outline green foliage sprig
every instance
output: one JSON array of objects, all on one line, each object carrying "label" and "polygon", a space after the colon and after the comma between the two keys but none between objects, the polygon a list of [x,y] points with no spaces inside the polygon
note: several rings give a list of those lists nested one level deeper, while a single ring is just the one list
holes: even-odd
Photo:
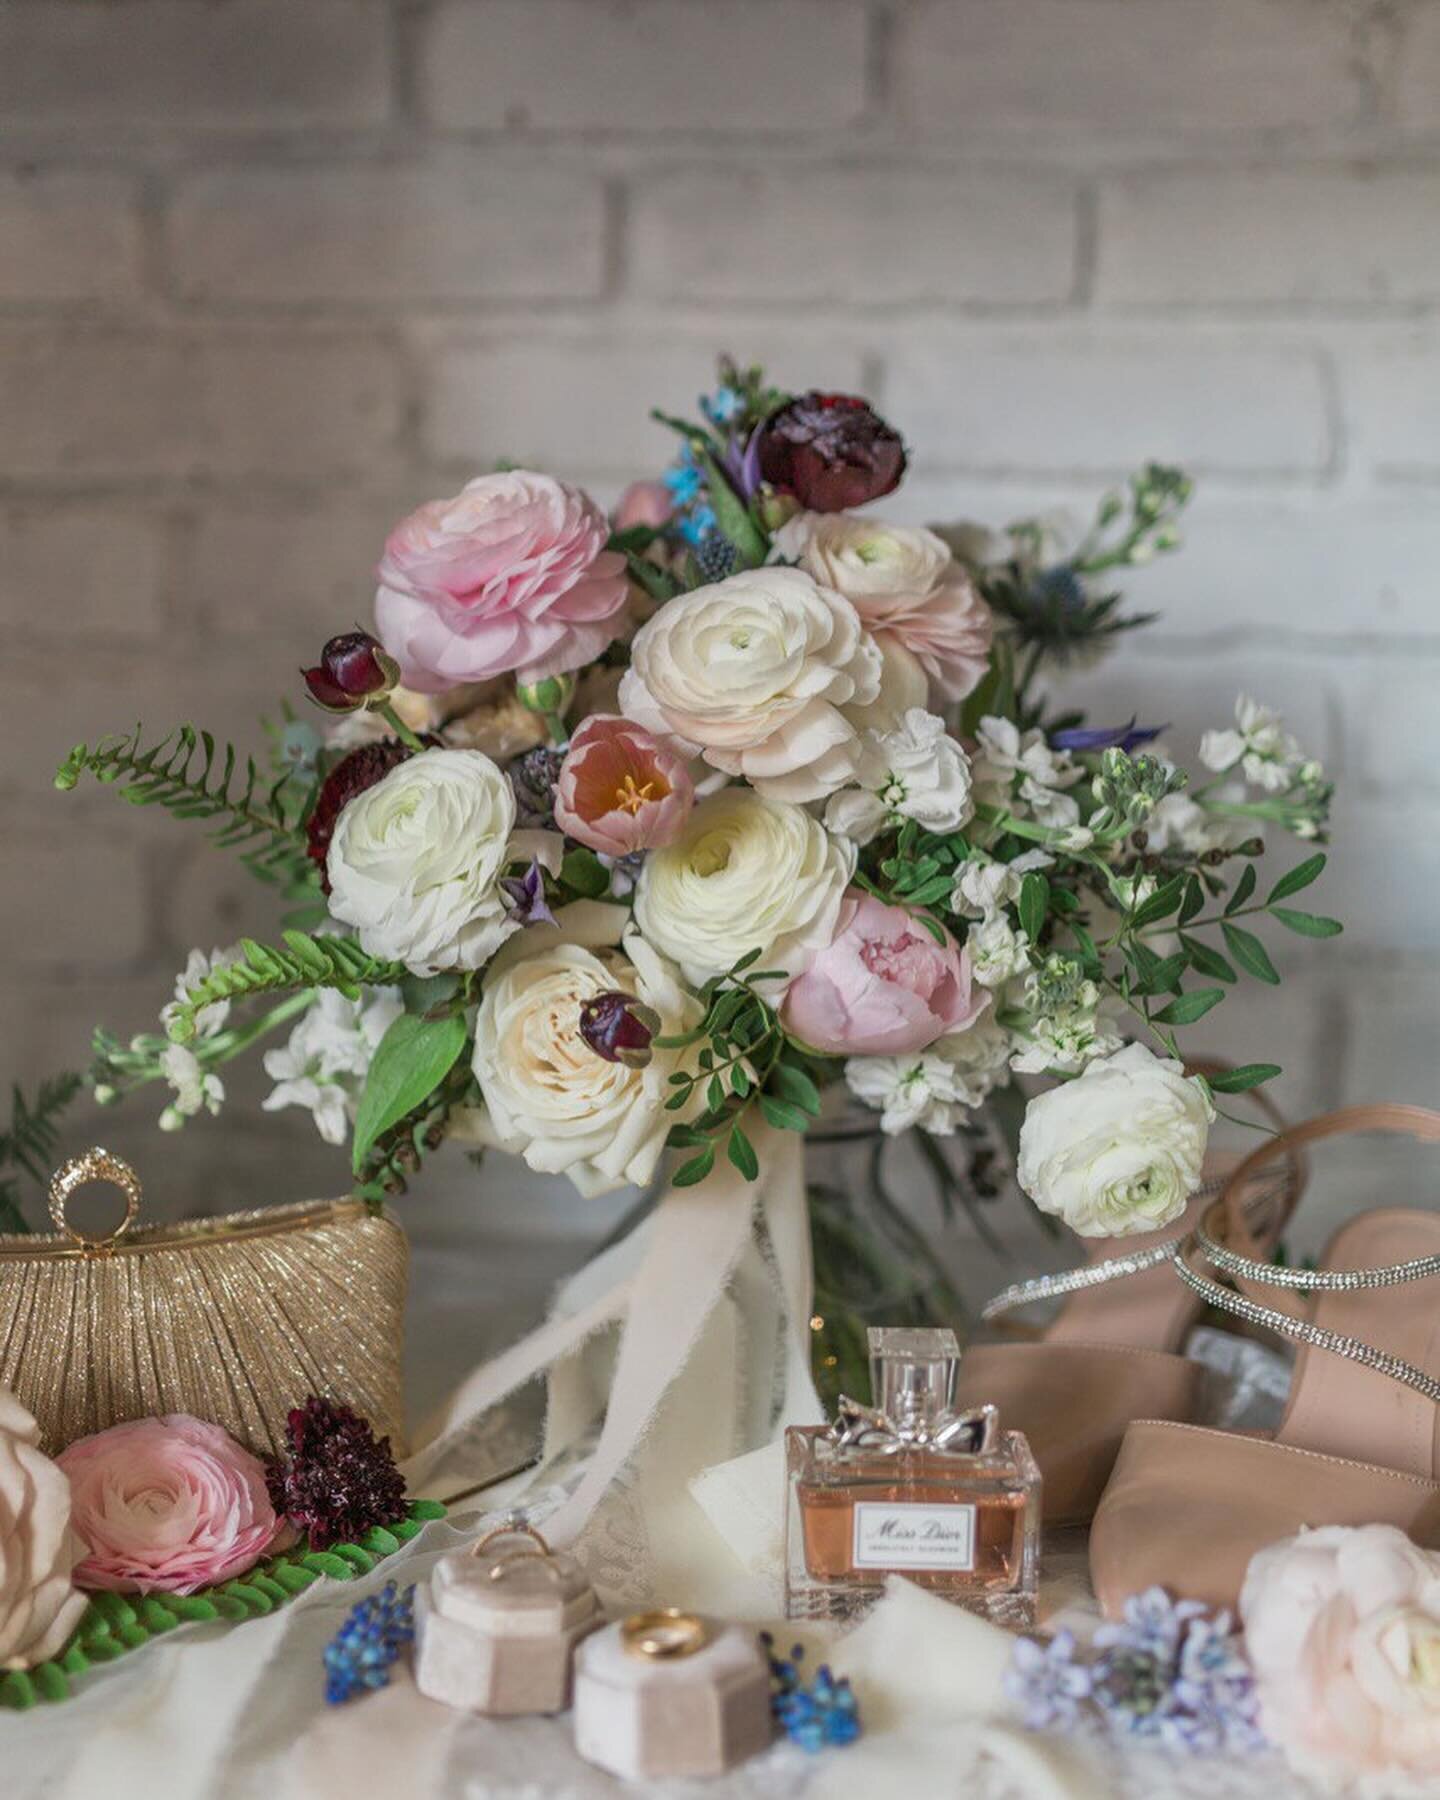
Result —
[{"label": "green foliage sprig", "polygon": [[220,745],[211,733],[183,723],[146,749],[143,744],[143,728],[138,724],[131,733],[75,745],[56,772],[55,787],[70,792],[87,772],[103,785],[114,786],[125,801],[138,806],[159,805],[177,818],[220,821],[212,835],[217,845],[241,851],[241,860],[257,877],[297,897],[318,887],[318,874],[307,854],[302,825],[313,801],[314,787],[297,782],[294,771],[286,768],[276,779],[263,772],[251,756],[241,756],[231,744]]},{"label": "green foliage sprig", "polygon": [[221,966],[186,991],[169,1016],[168,1030],[172,1042],[185,1043],[195,1036],[197,1014],[216,1001],[244,1000],[260,994],[291,990],[333,988],[356,1000],[364,987],[396,985],[408,974],[404,964],[370,956],[352,936],[315,936],[292,930],[282,933],[284,947],[266,946],[248,938],[240,940],[238,961]]},{"label": "green foliage sprig", "polygon": [[729,1162],[750,1182],[759,1176],[759,1159],[742,1123],[752,1106],[772,1128],[805,1132],[820,1109],[820,1090],[803,1065],[804,1057],[788,1040],[775,1010],[755,984],[785,979],[783,971],[753,970],[761,952],[757,949],[740,958],[728,971],[705,982],[699,993],[706,1010],[700,1024],[689,1032],[654,1038],[654,1047],[680,1049],[700,1044],[694,1069],[677,1070],[668,1077],[672,1092],[664,1104],[669,1112],[689,1109],[698,1089],[703,1088],[703,1109],[695,1119],[672,1126],[667,1141],[671,1147],[696,1152],[678,1167],[672,1179],[675,1186],[695,1185],[711,1174],[722,1139]]},{"label": "green foliage sprig", "polygon": [[271,1613],[324,1577],[345,1582],[359,1578],[419,1534],[426,1522],[446,1516],[446,1507],[432,1500],[411,1501],[405,1518],[387,1527],[375,1527],[358,1542],[339,1542],[323,1552],[301,1547],[263,1561],[242,1576],[186,1596],[170,1594],[131,1595],[102,1591],[94,1593],[70,1641],[55,1657],[26,1670],[12,1670],[0,1676],[0,1707],[25,1711],[40,1702],[59,1702],[71,1696],[70,1679],[118,1658],[186,1622],[238,1621]]},{"label": "green foliage sprig", "polygon": [[[0,1169],[22,1172],[43,1186],[52,1172],[59,1140],[58,1119],[80,1092],[84,1080],[78,1073],[68,1072],[41,1081],[33,1101],[28,1101],[18,1083],[13,1086],[10,1125],[0,1137]],[[25,1234],[29,1229],[20,1206],[18,1174],[0,1172],[0,1231]]]}]

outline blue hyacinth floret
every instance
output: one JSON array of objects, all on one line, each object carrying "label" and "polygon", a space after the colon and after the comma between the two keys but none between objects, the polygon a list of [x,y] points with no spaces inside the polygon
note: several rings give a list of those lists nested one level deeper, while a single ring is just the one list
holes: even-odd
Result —
[{"label": "blue hyacinth floret", "polygon": [[356,1603],[323,1653],[326,1676],[325,1699],[330,1705],[342,1704],[358,1694],[387,1686],[391,1669],[404,1647],[414,1641],[414,1585],[401,1589],[392,1580],[378,1593]]},{"label": "blue hyacinth floret", "polygon": [[1156,1586],[1127,1600],[1122,1621],[1097,1630],[1090,1660],[1080,1659],[1072,1633],[1060,1631],[1047,1643],[1022,1638],[1016,1645],[1004,1687],[1030,1729],[1068,1729],[1076,1724],[1087,1706],[1114,1731],[1183,1751],[1209,1754],[1247,1752],[1264,1747],[1253,1677],[1228,1611],[1212,1612],[1196,1602],[1176,1600]]},{"label": "blue hyacinth floret", "polygon": [[827,1664],[820,1665],[811,1683],[804,1682],[801,1666],[804,1655],[803,1646],[795,1645],[786,1659],[775,1656],[773,1636],[768,1632],[760,1634],[770,1667],[772,1686],[772,1711],[776,1721],[792,1742],[812,1754],[826,1747],[841,1747],[857,1740],[861,1730],[857,1701],[847,1678],[835,1676]]}]

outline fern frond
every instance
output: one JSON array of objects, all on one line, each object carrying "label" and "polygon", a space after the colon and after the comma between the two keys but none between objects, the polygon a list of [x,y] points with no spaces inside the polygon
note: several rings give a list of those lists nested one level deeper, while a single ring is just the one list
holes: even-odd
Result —
[{"label": "fern frond", "polygon": [[[18,1083],[13,1086],[10,1125],[0,1136],[0,1168],[8,1167],[25,1173],[41,1184],[47,1181],[55,1163],[59,1139],[58,1118],[81,1090],[84,1078],[78,1073],[68,1072],[41,1081],[33,1101],[28,1101]],[[14,1176],[0,1175],[0,1232],[23,1233],[29,1230],[20,1207],[19,1186]]]},{"label": "fern frond", "polygon": [[173,1042],[186,1043],[195,1036],[197,1013],[216,1001],[244,1000],[258,995],[291,990],[334,988],[355,1000],[364,987],[394,985],[408,974],[404,964],[369,956],[354,937],[315,936],[291,929],[282,933],[283,948],[241,939],[238,960],[218,968],[186,990],[169,1015],[168,1033]]},{"label": "fern frond", "polygon": [[75,746],[56,771],[55,787],[70,792],[87,772],[103,785],[115,785],[122,798],[138,806],[159,805],[177,818],[219,821],[211,837],[222,847],[241,851],[244,863],[259,879],[285,887],[313,886],[318,877],[307,855],[303,824],[313,796],[308,788],[297,795],[295,776],[288,770],[276,778],[260,769],[252,756],[241,756],[231,744],[221,744],[208,732],[183,723],[146,749],[142,725],[130,732]]}]

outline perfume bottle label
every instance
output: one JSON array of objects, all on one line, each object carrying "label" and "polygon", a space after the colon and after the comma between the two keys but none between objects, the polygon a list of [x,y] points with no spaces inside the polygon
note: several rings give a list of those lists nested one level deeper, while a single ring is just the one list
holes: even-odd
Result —
[{"label": "perfume bottle label", "polygon": [[975,1566],[975,1535],[976,1507],[972,1504],[939,1505],[931,1504],[858,1502],[854,1506],[852,1561],[856,1568],[972,1571]]}]

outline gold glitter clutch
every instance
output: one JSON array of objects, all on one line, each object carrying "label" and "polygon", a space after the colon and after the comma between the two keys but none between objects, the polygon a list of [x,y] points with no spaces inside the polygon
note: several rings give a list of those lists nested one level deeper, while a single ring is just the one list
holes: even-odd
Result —
[{"label": "gold glitter clutch", "polygon": [[[124,1161],[98,1148],[63,1165],[50,1186],[50,1208],[58,1236],[0,1236],[0,1380],[38,1420],[47,1452],[120,1421],[180,1411],[214,1422],[258,1454],[281,1452],[286,1413],[314,1393],[346,1403],[404,1452],[400,1361],[408,1258],[405,1236],[395,1220],[357,1200],[304,1203],[175,1224],[135,1226],[141,1195],[139,1180]],[[74,1189],[90,1181],[112,1181],[126,1196],[126,1216],[108,1237],[88,1237],[66,1222],[66,1205]]]}]

